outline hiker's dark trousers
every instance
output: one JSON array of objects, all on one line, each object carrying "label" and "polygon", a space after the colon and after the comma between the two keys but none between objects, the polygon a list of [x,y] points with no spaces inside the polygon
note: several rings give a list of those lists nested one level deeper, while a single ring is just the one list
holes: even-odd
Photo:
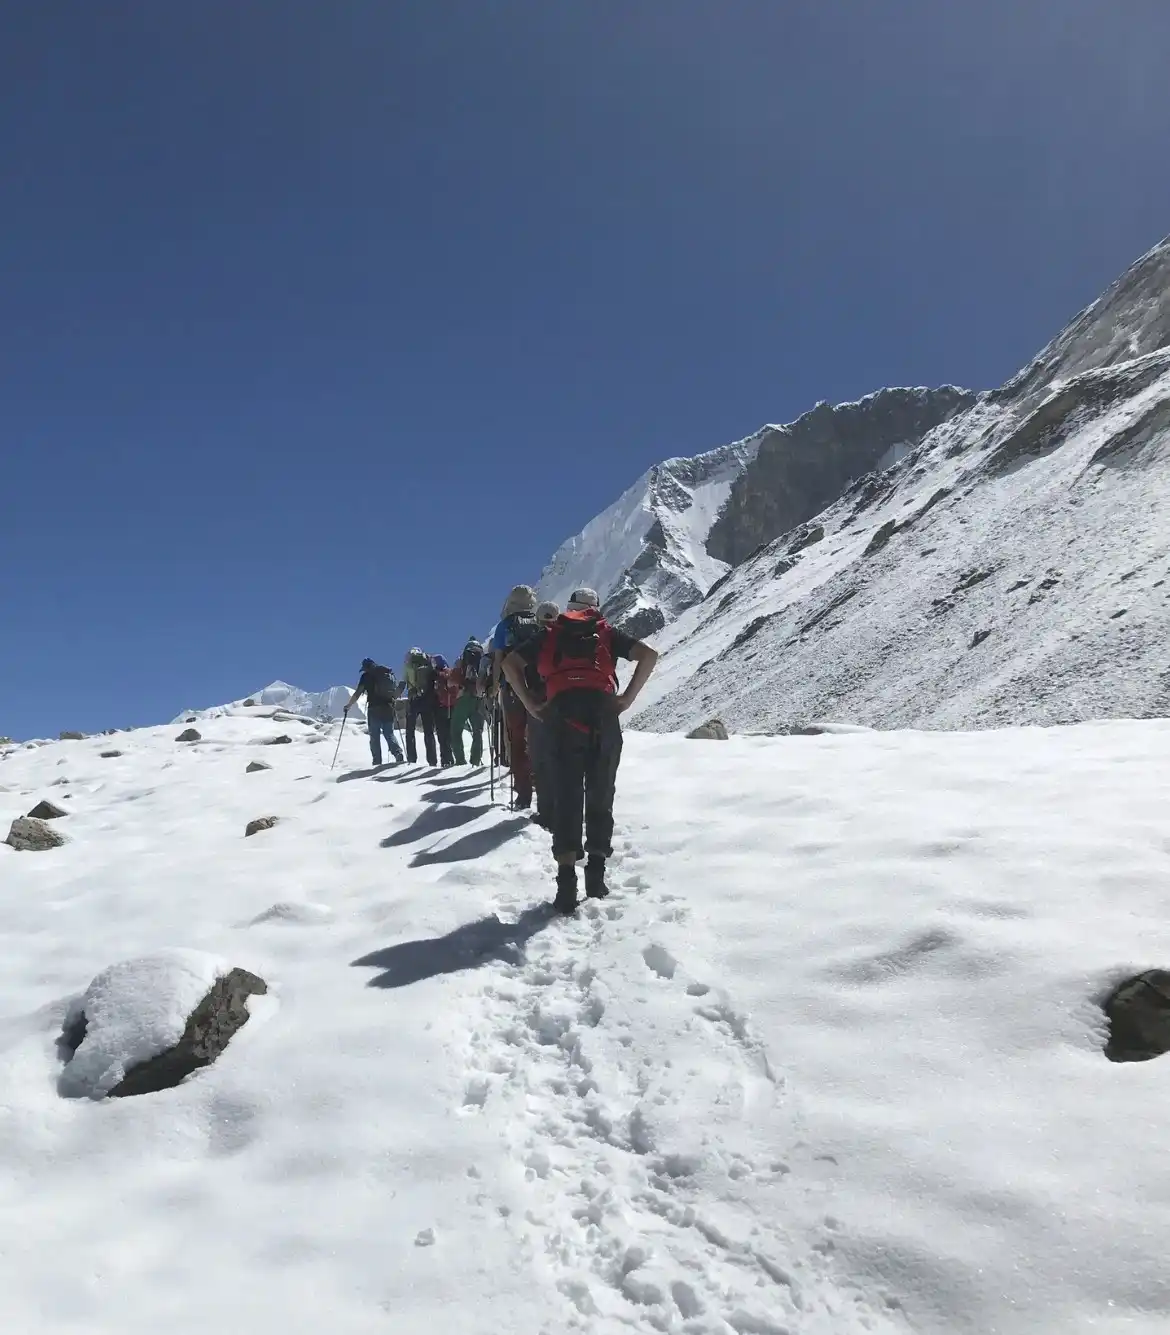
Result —
[{"label": "hiker's dark trousers", "polygon": [[416,731],[417,723],[421,720],[423,726],[425,750],[427,762],[432,767],[438,764],[436,748],[436,701],[427,696],[411,697],[408,703],[405,736],[407,761],[414,764],[417,760],[417,742]]},{"label": "hiker's dark trousers", "polygon": [[622,750],[622,732],[613,697],[597,692],[570,692],[551,703],[545,715],[551,763],[551,779],[555,795],[553,815],[553,855],[559,860],[570,855],[579,859],[584,852],[606,859],[612,854],[613,812],[616,778]]}]

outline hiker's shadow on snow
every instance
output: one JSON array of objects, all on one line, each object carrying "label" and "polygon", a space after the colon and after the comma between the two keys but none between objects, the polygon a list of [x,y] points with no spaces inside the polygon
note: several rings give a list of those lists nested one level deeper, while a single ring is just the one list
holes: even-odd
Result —
[{"label": "hiker's shadow on snow", "polygon": [[442,937],[409,941],[373,952],[352,962],[353,967],[377,968],[384,971],[369,981],[368,986],[389,989],[402,987],[433,977],[479,967],[495,961],[517,964],[524,961],[526,944],[533,936],[551,923],[556,915],[548,904],[526,909],[514,923],[503,923],[493,915],[459,927]]},{"label": "hiker's shadow on snow", "polygon": [[[411,858],[410,867],[416,867],[443,864],[475,859],[490,853],[531,823],[526,817],[513,817],[492,825],[482,830],[473,831],[440,848],[420,851]],[[475,815],[479,812],[489,808],[475,808]],[[452,814],[464,814],[460,811]]]},{"label": "hiker's shadow on snow", "polygon": [[437,786],[422,795],[422,801],[433,804],[455,804],[467,802],[478,796],[487,794],[489,786],[487,782],[461,788]]},{"label": "hiker's shadow on snow", "polygon": [[400,847],[431,835],[457,828],[474,820],[484,812],[491,809],[486,804],[473,807],[428,807],[408,826],[396,831],[379,842],[382,848]]},{"label": "hiker's shadow on snow", "polygon": [[343,773],[336,778],[335,782],[339,784],[373,776],[380,774],[384,766],[379,766],[351,771]]}]

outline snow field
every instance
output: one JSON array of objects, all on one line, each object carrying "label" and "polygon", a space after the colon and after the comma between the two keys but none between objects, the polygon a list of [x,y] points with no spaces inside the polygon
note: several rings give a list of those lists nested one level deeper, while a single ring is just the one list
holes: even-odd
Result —
[{"label": "snow field", "polygon": [[[485,770],[367,769],[365,737],[347,728],[336,773],[328,773],[337,732],[293,731],[293,745],[256,749],[289,725],[230,713],[202,725],[203,743],[177,746],[174,727],[119,735],[120,759],[100,760],[109,738],[18,751],[0,766],[0,821],[49,795],[69,811],[64,849],[0,858],[0,1320],[17,1332],[194,1331],[464,1331],[511,1335],[660,1331],[704,1335],[854,1332],[1152,1332],[1166,1329],[1170,1301],[1163,1265],[1170,1183],[1160,1152],[1170,1064],[1108,1064],[1098,1000],[1118,976],[1168,959],[1165,725],[1157,721],[965,734],[875,733],[711,743],[629,733],[620,780],[611,896],[562,921],[542,907],[552,882],[545,834],[487,800]],[[121,1101],[60,1098],[55,1039],[69,1003],[106,966],[174,945],[256,971],[271,987],[219,1062],[173,1090]],[[245,841],[245,822],[271,813],[281,824]],[[275,769],[245,776],[257,756]]]}]

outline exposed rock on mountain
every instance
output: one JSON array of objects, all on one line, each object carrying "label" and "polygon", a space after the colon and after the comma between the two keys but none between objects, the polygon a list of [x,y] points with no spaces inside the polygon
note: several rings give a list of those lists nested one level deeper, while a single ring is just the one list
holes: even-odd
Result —
[{"label": "exposed rock on mountain", "polygon": [[[929,431],[975,402],[977,395],[948,385],[937,389],[884,389],[857,402],[835,406],[823,402],[788,426],[770,428],[764,433],[754,460],[739,476],[708,537],[707,550],[714,558],[736,566],[759,546],[796,527],[836,500],[850,482],[896,461],[917,447]],[[870,488],[867,504],[876,499],[876,476],[865,481]]]}]

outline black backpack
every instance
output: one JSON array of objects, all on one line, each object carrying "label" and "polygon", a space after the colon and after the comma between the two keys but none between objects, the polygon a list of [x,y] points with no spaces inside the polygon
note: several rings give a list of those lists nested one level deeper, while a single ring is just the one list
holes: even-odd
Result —
[{"label": "black backpack", "polygon": [[540,632],[541,626],[534,612],[514,613],[503,620],[504,624],[509,630],[511,634],[511,643],[505,652],[520,647]]},{"label": "black backpack", "polygon": [[465,686],[472,689],[479,677],[484,652],[481,644],[475,640],[469,640],[462,652],[460,663],[462,670],[462,678]]},{"label": "black backpack", "polygon": [[370,704],[386,706],[393,705],[398,697],[398,685],[393,675],[388,668],[379,665],[371,669],[371,677],[368,689],[368,696]]}]

